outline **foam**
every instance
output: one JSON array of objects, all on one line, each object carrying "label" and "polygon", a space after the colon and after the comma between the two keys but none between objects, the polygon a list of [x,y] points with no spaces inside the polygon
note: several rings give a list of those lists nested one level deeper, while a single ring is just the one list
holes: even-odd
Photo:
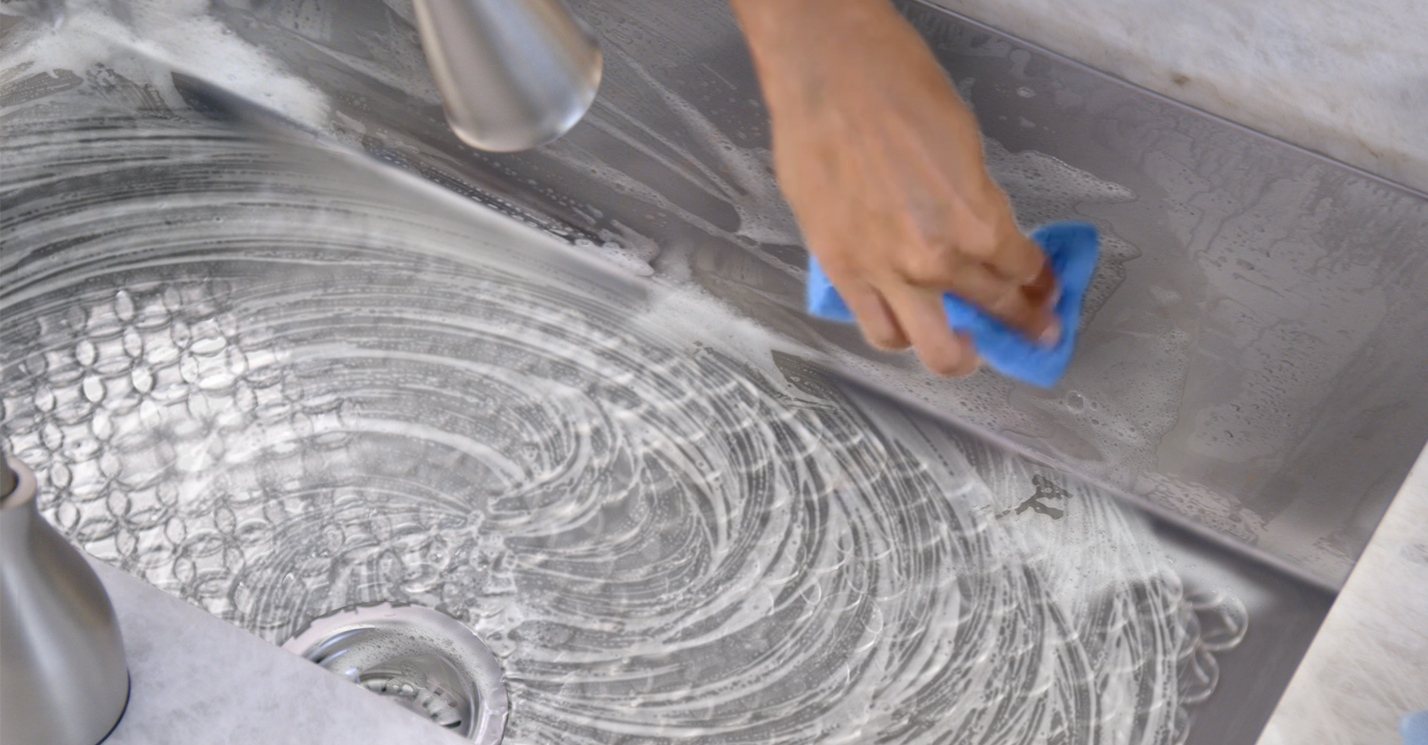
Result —
[{"label": "foam", "polygon": [[181,103],[166,70],[156,70],[134,61],[130,55],[137,53],[276,110],[311,129],[326,130],[330,107],[326,97],[311,84],[293,74],[266,53],[234,34],[225,24],[208,12],[208,0],[135,0],[124,4],[129,17],[123,21],[113,16],[108,0],[69,0],[63,22],[27,40],[24,48],[13,53],[15,61],[28,64],[33,71],[69,70],[82,75],[97,64],[109,65],[136,82],[149,83],[164,93],[171,106]]}]

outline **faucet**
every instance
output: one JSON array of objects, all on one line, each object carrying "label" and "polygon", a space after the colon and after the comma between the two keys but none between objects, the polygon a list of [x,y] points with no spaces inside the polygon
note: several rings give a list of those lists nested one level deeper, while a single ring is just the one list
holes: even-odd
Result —
[{"label": "faucet", "polygon": [[[421,45],[443,101],[449,126],[464,143],[485,151],[506,152],[534,148],[562,136],[581,119],[595,98],[602,74],[602,54],[594,33],[560,0],[413,0]],[[64,18],[65,0],[0,0],[0,16],[26,17],[56,25]]]},{"label": "faucet", "polygon": [[7,745],[94,745],[109,734],[125,710],[129,693],[129,676],[116,615],[102,584],[83,556],[40,516],[36,503],[37,485],[34,473],[16,459],[6,459],[0,451],[0,741]]},{"label": "faucet", "polygon": [[451,129],[465,144],[487,151],[516,151],[538,146],[559,137],[576,124],[592,103],[601,78],[602,56],[594,34],[559,0],[414,0],[414,7],[422,47],[440,92]]}]

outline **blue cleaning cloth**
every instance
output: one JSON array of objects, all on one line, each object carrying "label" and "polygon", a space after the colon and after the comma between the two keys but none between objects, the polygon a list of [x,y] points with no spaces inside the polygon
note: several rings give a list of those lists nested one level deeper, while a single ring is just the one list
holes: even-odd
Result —
[{"label": "blue cleaning cloth", "polygon": [[1400,722],[1400,730],[1404,745],[1428,745],[1428,710],[1424,710],[1405,715]]},{"label": "blue cleaning cloth", "polygon": [[[1093,275],[1099,252],[1099,237],[1095,226],[1082,222],[1058,222],[1039,227],[1029,236],[1044,250],[1062,293],[1054,309],[1063,330],[1056,345],[1046,347],[1028,339],[978,308],[949,293],[944,296],[944,305],[951,328],[969,333],[976,349],[986,363],[1004,375],[1043,387],[1052,387],[1063,373],[1072,356],[1085,291]],[[809,313],[826,319],[851,322],[854,316],[811,255],[807,285],[807,306]]]}]

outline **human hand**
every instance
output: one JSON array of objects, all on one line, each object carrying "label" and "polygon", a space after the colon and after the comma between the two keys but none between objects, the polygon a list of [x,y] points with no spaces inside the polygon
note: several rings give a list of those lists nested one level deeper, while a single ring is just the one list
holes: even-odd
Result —
[{"label": "human hand", "polygon": [[1052,344],[1061,333],[1053,312],[1056,287],[1041,250],[1018,230],[1006,196],[986,172],[977,122],[949,84],[923,40],[886,0],[731,0],[749,41],[771,117],[775,167],[783,193],[796,215],[806,242],[857,319],[867,341],[886,350],[914,346],[925,367],[944,376],[971,373],[979,361],[968,337],[950,331],[940,297],[947,291],[977,305],[1032,338]]}]

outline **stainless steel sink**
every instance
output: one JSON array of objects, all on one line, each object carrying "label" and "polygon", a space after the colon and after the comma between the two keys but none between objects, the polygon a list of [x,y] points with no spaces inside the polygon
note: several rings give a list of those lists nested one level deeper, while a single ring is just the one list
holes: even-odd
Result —
[{"label": "stainless steel sink", "polygon": [[[1029,221],[1077,214],[1097,220],[1110,237],[1080,357],[1063,388],[1040,394],[985,375],[961,383],[929,380],[908,359],[868,353],[848,329],[809,322],[798,310],[802,250],[767,169],[761,108],[737,35],[719,3],[576,3],[605,39],[606,80],[589,119],[556,144],[522,155],[484,155],[465,148],[446,130],[401,3],[350,3],[339,17],[279,1],[219,5],[190,29],[265,61],[269,87],[191,65],[172,45],[92,44],[57,55],[51,33],[19,21],[0,34],[0,110],[5,125],[0,299],[5,440],[48,484],[46,515],[88,551],[275,642],[351,603],[408,602],[439,609],[472,627],[503,663],[511,700],[508,742],[878,741],[1253,742],[1354,558],[1425,436],[1419,349],[1393,340],[1416,329],[1424,283],[1421,197],[1139,92],[938,10],[908,6],[987,125],[993,161]],[[1355,323],[1321,338],[1282,316],[1250,274],[1269,260],[1333,302],[1291,309],[1309,326],[1334,317]],[[1210,447],[1204,426],[1250,399],[1259,407],[1228,428],[1252,444]],[[1340,367],[1299,375],[1304,354],[1332,341]],[[1319,478],[1334,444],[1357,458]],[[1399,274],[1355,296],[1349,290],[1392,269]],[[1367,247],[1392,237],[1385,259],[1365,259]],[[104,28],[82,14],[66,33]],[[115,21],[155,33],[154,18]],[[1296,264],[1314,246],[1332,256]]]},{"label": "stainless steel sink", "polygon": [[[1014,386],[990,373],[959,382],[931,381],[909,359],[871,353],[851,329],[810,321],[800,310],[803,257],[799,237],[769,172],[765,115],[747,54],[727,9],[716,0],[579,0],[571,5],[600,34],[607,61],[600,96],[582,124],[550,146],[519,154],[483,154],[464,146],[448,129],[411,23],[409,5],[399,0],[344,2],[340,15],[299,0],[219,0],[213,11],[232,35],[268,59],[264,83],[231,75],[230,86],[356,148],[646,272],[696,285],[750,318],[820,351],[830,366],[940,417],[953,418],[1038,460],[1049,463],[1328,588],[1338,588],[1428,436],[1428,352],[1417,341],[1428,326],[1428,202],[1423,195],[1184,107],[930,5],[903,3],[985,125],[990,163],[1028,224],[1072,216],[1095,221],[1108,238],[1076,365],[1051,394]],[[152,37],[174,24],[139,18],[132,23]]]}]

